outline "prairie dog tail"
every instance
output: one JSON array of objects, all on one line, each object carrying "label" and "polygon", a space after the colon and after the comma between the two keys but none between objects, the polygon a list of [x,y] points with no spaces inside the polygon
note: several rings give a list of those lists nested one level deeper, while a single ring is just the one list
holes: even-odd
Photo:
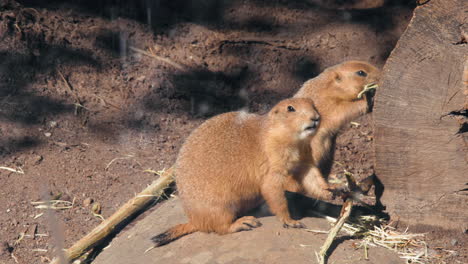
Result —
[{"label": "prairie dog tail", "polygon": [[162,246],[171,242],[181,237],[195,232],[198,231],[191,223],[187,223],[183,224],[180,224],[175,226],[160,234],[155,236],[151,239],[155,244],[156,247]]}]

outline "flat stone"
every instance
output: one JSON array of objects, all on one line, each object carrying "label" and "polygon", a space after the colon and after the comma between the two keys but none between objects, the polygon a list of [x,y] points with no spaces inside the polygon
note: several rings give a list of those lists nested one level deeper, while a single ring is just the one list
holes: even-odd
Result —
[{"label": "flat stone", "polygon": [[[251,231],[246,231],[222,236],[198,232],[188,235],[159,248],[155,248],[145,253],[146,250],[153,246],[150,238],[177,224],[187,222],[179,199],[175,198],[165,202],[160,206],[122,231],[111,243],[95,260],[93,264],[161,263],[204,264],[243,264],[316,263],[315,252],[319,251],[326,238],[326,234],[319,234],[308,232],[303,229],[285,229],[275,216],[265,216],[259,218],[263,225]],[[329,263],[354,263],[379,263],[383,264],[404,263],[395,252],[382,248],[371,247],[368,251],[369,260],[364,260],[364,249],[355,250],[352,244],[355,240],[339,240],[329,259]],[[307,217],[301,220],[308,228],[316,230],[329,230],[331,225],[323,218]]]}]

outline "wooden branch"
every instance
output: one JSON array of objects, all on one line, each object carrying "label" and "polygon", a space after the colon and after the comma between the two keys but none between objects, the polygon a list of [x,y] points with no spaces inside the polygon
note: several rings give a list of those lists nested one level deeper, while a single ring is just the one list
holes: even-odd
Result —
[{"label": "wooden branch", "polygon": [[[88,234],[73,245],[73,246],[66,250],[65,255],[66,259],[65,263],[68,263],[78,258],[101,243],[107,237],[114,232],[115,227],[139,211],[146,206],[157,197],[160,197],[164,191],[174,180],[172,167],[166,171],[155,181],[149,186],[125,204],[106,220],[96,227]],[[65,261],[55,258],[50,264],[61,264]]]},{"label": "wooden branch", "polygon": [[337,220],[337,221],[333,227],[330,231],[328,236],[324,244],[321,248],[321,250],[319,254],[319,262],[320,264],[324,264],[326,263],[328,258],[326,254],[338,233],[341,229],[344,224],[349,217],[350,216],[353,204],[353,200],[351,197],[347,198],[342,207],[342,209],[340,213],[340,217]]}]

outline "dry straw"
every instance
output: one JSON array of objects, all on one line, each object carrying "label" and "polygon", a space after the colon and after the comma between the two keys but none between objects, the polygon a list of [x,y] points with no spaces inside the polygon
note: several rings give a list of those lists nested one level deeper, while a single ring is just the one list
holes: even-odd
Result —
[{"label": "dry straw", "polygon": [[73,206],[75,201],[75,197],[71,203],[70,201],[58,200],[43,201],[31,202],[31,204],[37,209],[43,209],[62,210],[71,209]]},{"label": "dry straw", "polygon": [[[407,263],[427,263],[432,258],[428,253],[428,248],[426,243],[423,239],[426,234],[414,234],[410,233],[406,230],[401,232],[396,230],[395,228],[385,223],[385,221],[375,216],[361,216],[352,220],[342,226],[342,230],[347,233],[347,234],[360,239],[358,243],[358,248],[363,248],[366,260],[368,256],[368,247],[382,247],[397,252],[400,258],[405,259]],[[328,216],[320,215],[325,218],[330,222],[334,223],[338,220]],[[309,230],[307,231],[314,232]]]},{"label": "dry straw", "polygon": [[357,96],[358,99],[361,99],[364,93],[368,92],[368,91],[377,89],[378,87],[378,85],[374,83],[370,84],[368,84],[364,86],[364,88]]}]

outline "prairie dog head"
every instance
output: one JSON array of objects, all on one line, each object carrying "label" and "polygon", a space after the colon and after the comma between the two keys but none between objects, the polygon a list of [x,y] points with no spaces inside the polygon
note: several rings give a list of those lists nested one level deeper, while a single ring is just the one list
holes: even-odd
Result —
[{"label": "prairie dog head", "polygon": [[[329,95],[342,100],[351,101],[356,100],[359,93],[363,90],[366,85],[377,84],[380,77],[380,70],[368,63],[359,61],[348,61],[329,68],[324,71],[324,74],[328,75],[334,85],[322,88],[328,89]],[[368,92],[365,96],[366,97],[370,96]]]},{"label": "prairie dog head", "polygon": [[[377,83],[380,77],[380,70],[367,62],[357,61],[347,61],[340,64],[327,68],[318,76],[305,82],[299,90],[293,97],[298,98],[304,97],[313,98],[317,106],[321,105],[324,100],[332,99],[333,101],[340,100],[352,101],[356,100],[359,93],[363,90],[364,86]],[[362,98],[370,99],[370,93],[366,93]]]},{"label": "prairie dog head", "polygon": [[314,135],[319,125],[320,120],[320,116],[315,108],[312,99],[306,98],[290,98],[282,101],[272,108],[268,114],[269,125],[270,131],[279,136],[285,138],[292,137],[297,140],[302,140],[307,139]]}]

